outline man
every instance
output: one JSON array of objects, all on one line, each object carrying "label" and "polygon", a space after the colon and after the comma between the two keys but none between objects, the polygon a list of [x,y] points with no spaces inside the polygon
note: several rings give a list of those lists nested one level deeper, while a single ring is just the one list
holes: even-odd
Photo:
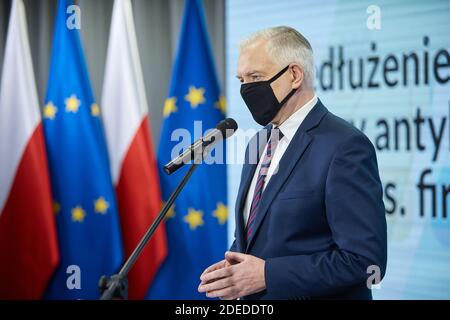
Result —
[{"label": "man", "polygon": [[[223,260],[207,268],[200,277],[199,291],[210,297],[225,299],[307,299],[311,298],[350,299],[372,299],[369,277],[377,271],[379,280],[384,276],[387,257],[387,242],[385,213],[375,151],[372,144],[364,134],[327,110],[316,96],[313,89],[314,67],[312,50],[308,41],[297,31],[289,27],[276,27],[257,32],[242,43],[238,64],[238,78],[242,83],[241,94],[255,120],[266,128],[249,142],[236,204],[236,224],[235,241]],[[255,141],[262,139],[264,143],[257,149],[257,161],[251,164],[253,145],[261,145]]]}]

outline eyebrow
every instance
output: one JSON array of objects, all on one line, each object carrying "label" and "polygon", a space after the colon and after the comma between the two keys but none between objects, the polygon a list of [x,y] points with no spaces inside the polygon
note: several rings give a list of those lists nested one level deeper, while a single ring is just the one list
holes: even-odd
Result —
[{"label": "eyebrow", "polygon": [[[250,76],[256,74],[264,74],[264,72],[263,71],[255,70],[251,70],[251,71],[244,73],[243,76]],[[236,75],[237,80],[238,79],[242,77],[240,75]]]}]

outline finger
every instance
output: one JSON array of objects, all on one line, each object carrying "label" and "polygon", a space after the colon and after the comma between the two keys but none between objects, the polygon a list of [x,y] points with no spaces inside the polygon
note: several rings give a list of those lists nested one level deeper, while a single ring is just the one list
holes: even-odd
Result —
[{"label": "finger", "polygon": [[205,269],[201,275],[201,276],[212,271],[219,269],[224,267],[226,263],[226,260],[222,260],[212,265]]},{"label": "finger", "polygon": [[234,287],[229,287],[224,289],[213,291],[208,292],[207,291],[206,296],[210,298],[215,298],[229,296],[233,296]]},{"label": "finger", "polygon": [[236,300],[238,297],[234,295],[229,295],[231,296],[223,296],[219,298],[222,300]]},{"label": "finger", "polygon": [[231,259],[232,258],[228,258],[224,261],[226,261],[226,265],[229,266],[234,265],[239,263],[239,261]]},{"label": "finger", "polygon": [[226,267],[212,271],[201,276],[200,280],[205,283],[213,281],[219,279],[227,277],[231,275],[232,275],[233,270],[233,266],[229,266],[231,267]]},{"label": "finger", "polygon": [[224,278],[211,283],[204,284],[199,286],[198,291],[202,293],[203,292],[208,292],[223,289],[231,286],[232,284],[231,280],[228,276],[228,278]]},{"label": "finger", "polygon": [[230,262],[231,264],[234,260],[234,262],[241,262],[246,259],[246,258],[248,255],[236,252],[228,251],[225,255],[226,260]]},{"label": "finger", "polygon": [[202,274],[206,273],[222,268],[225,264],[226,260],[222,260],[212,265],[207,268],[206,268]]}]

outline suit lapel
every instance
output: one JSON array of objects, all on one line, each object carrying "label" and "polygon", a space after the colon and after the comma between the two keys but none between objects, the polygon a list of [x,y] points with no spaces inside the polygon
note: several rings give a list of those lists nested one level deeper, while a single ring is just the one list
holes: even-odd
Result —
[{"label": "suit lapel", "polygon": [[236,201],[236,210],[235,208],[236,216],[236,232],[235,237],[236,235],[237,248],[239,252],[244,252],[245,244],[243,235],[244,231],[243,210],[246,197],[253,176],[256,168],[256,164],[244,164],[242,178]]},{"label": "suit lapel", "polygon": [[[245,157],[241,181],[236,201],[235,209],[236,215],[236,240],[238,247],[238,251],[243,252],[245,249],[244,232],[245,226],[243,216],[244,207],[248,192],[260,158],[268,139],[271,127],[271,125],[268,125],[256,135],[255,140],[252,140],[249,144],[248,152]],[[256,158],[253,150],[256,150]],[[251,143],[255,143],[254,147]]]},{"label": "suit lapel", "polygon": [[277,173],[272,176],[268,184],[264,189],[259,207],[258,212],[255,218],[254,229],[250,238],[248,239],[245,252],[247,253],[254,240],[260,226],[265,217],[272,202],[291,173],[299,160],[313,139],[308,131],[317,126],[322,118],[328,111],[321,103],[319,99],[317,103],[300,126],[281,159],[279,163],[279,169]]}]

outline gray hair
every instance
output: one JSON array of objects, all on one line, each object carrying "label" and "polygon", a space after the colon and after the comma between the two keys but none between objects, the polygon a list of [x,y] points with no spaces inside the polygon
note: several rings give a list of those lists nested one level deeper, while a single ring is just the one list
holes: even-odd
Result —
[{"label": "gray hair", "polygon": [[240,48],[241,50],[258,40],[263,39],[269,40],[266,49],[269,56],[273,62],[278,64],[282,67],[294,62],[299,64],[302,68],[304,73],[305,82],[309,87],[313,88],[315,68],[314,65],[313,52],[312,48],[308,40],[299,32],[293,28],[286,26],[278,26],[257,31],[246,38],[240,43]]}]

